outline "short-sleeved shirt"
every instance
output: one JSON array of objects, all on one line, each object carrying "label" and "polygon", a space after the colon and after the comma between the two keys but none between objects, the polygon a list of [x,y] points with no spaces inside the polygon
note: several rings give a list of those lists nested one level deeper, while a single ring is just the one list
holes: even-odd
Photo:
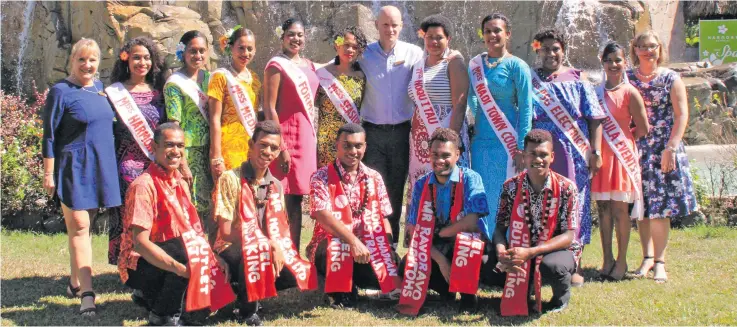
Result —
[{"label": "short-sleeved shirt", "polygon": [[378,41],[368,45],[359,63],[366,76],[366,88],[360,111],[363,120],[374,124],[397,124],[411,120],[414,110],[414,106],[406,91],[411,79],[412,67],[423,58],[423,51],[418,46],[398,40],[391,52],[385,53]]},{"label": "short-sleeved shirt", "polygon": [[436,204],[436,216],[440,219],[439,223],[448,223],[450,214],[452,189],[461,181],[461,168],[462,170],[463,187],[464,197],[460,218],[473,213],[478,214],[480,218],[488,215],[489,210],[482,180],[479,174],[468,168],[462,168],[455,166],[451,172],[449,179],[446,183],[442,184],[438,182],[434,172],[431,172],[421,177],[414,185],[411,204],[407,213],[407,224],[414,226],[417,222],[417,216],[420,204],[420,201],[424,186],[427,181],[434,186],[437,191]]},{"label": "short-sleeved shirt", "polygon": [[[559,180],[560,194],[560,199],[558,213],[557,224],[553,233],[553,237],[564,233],[569,230],[575,231],[578,224],[579,217],[576,213],[577,203],[577,188],[575,183],[561,175],[551,171],[551,174],[555,174]],[[532,221],[531,234],[531,245],[535,246],[544,227],[541,217],[542,208],[543,204],[544,192],[550,192],[552,185],[551,178],[547,177],[543,189],[539,192],[534,191],[528,177],[523,181],[522,186],[529,192],[530,196]],[[502,228],[507,229],[510,224],[512,212],[516,195],[518,182],[522,175],[520,174],[507,180],[503,185],[497,215],[497,228]],[[569,248],[577,258],[581,251],[581,245],[575,239]]]},{"label": "short-sleeved shirt", "polygon": [[[241,187],[241,178],[244,178],[250,182],[255,179],[255,172],[252,165],[247,161],[238,167],[224,172],[219,179],[216,190],[213,196],[215,202],[215,212],[214,217],[216,224],[221,220],[229,221],[233,222],[231,229],[240,233],[241,228],[240,209]],[[268,168],[262,180],[255,187],[257,199],[265,199],[268,187],[272,182],[281,196],[282,203],[284,202],[282,185],[279,180],[275,179]],[[223,239],[218,232],[214,245],[215,252],[219,253],[228,248],[232,244]],[[263,232],[268,236],[264,222],[265,206],[258,209],[259,224]]]},{"label": "short-sleeved shirt", "polygon": [[[392,213],[392,209],[382,177],[378,172],[361,163],[355,177],[347,173],[336,158],[335,164],[338,168],[338,174],[342,177],[341,182],[344,191],[349,199],[349,203],[352,208],[357,208],[361,205],[360,182],[366,178],[371,179],[376,188],[379,205],[379,210],[384,218]],[[325,166],[318,169],[311,177],[310,190],[310,215],[314,220],[317,212],[325,210],[332,211],[332,201],[328,177],[328,170],[329,166]],[[319,243],[331,235],[317,222],[315,226],[312,239],[307,247],[308,258],[314,259],[314,251]],[[359,235],[361,226],[362,216],[354,216],[353,231],[354,235]],[[368,213],[367,209],[364,214]]]},{"label": "short-sleeved shirt", "polygon": [[[159,197],[152,176],[147,172],[145,172],[132,182],[127,191],[125,199],[125,208],[123,216],[123,232],[121,238],[121,248],[118,263],[118,267],[121,278],[125,284],[128,278],[127,269],[136,270],[137,264],[140,254],[133,250],[133,227],[138,227],[150,231],[150,241],[157,243],[166,241],[181,236],[173,224],[172,215],[162,208],[163,197]],[[179,172],[175,172],[174,183],[170,186],[175,187],[176,183],[186,183]],[[188,187],[184,186],[187,197],[191,198]]]}]

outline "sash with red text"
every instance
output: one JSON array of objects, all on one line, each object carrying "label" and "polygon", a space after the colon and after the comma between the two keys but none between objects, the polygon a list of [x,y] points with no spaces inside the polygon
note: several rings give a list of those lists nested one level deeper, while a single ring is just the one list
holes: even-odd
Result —
[{"label": "sash with red text", "polygon": [[316,70],[316,74],[319,78],[319,82],[333,105],[347,123],[351,123],[360,124],[361,121],[358,108],[350,95],[334,75],[330,73],[325,67]]},{"label": "sash with red text", "polygon": [[179,72],[176,72],[171,75],[167,81],[167,83],[173,83],[188,97],[195,103],[206,122],[209,122],[209,117],[207,108],[208,104],[208,97],[194,81]]},{"label": "sash with red text", "polygon": [[269,241],[260,229],[258,221],[258,213],[255,206],[254,196],[246,179],[242,177],[241,182],[240,203],[241,233],[242,257],[248,298],[248,302],[252,302],[276,296],[277,292],[275,286],[275,274],[271,257],[271,247]]},{"label": "sash with red text", "polygon": [[575,120],[561,104],[559,100],[553,91],[546,88],[544,83],[533,69],[531,70],[532,80],[532,87],[534,98],[540,106],[554,123],[559,130],[561,130],[568,140],[574,147],[581,157],[588,163],[589,157],[588,155],[591,148],[589,141],[578,125]]},{"label": "sash with red text", "polygon": [[[533,268],[531,258],[520,267],[525,271],[523,273],[507,272],[500,310],[502,316],[528,316],[528,306],[529,272],[534,269],[533,283],[535,288],[536,310],[541,313],[541,278],[539,267],[543,256],[538,256],[534,259],[538,269]],[[510,224],[508,249],[518,247],[531,248],[531,235],[526,216],[525,210],[531,210],[530,194],[522,185],[527,173],[523,172],[519,176]],[[547,211],[548,215],[546,218],[546,208],[541,208],[544,227],[543,235],[539,235],[538,244],[542,244],[549,239],[554,231],[557,219],[558,208],[560,204],[560,186],[557,176],[550,172],[552,195],[550,191],[545,191],[543,202],[549,204],[552,210]]]},{"label": "sash with red text", "polygon": [[271,62],[274,62],[280,66],[287,76],[293,83],[297,95],[300,100],[301,108],[305,113],[312,127],[313,135],[316,135],[316,129],[317,127],[314,121],[316,113],[316,110],[314,104],[313,94],[306,74],[292,61],[283,57],[278,56],[272,57],[266,66],[268,67]]},{"label": "sash with red text", "polygon": [[197,212],[186,193],[179,173],[175,171],[177,182],[172,193],[169,187],[165,185],[167,177],[163,169],[153,163],[148,169],[158,194],[163,195],[162,204],[166,211],[170,213],[176,230],[181,233],[181,237],[184,244],[188,260],[188,266],[190,273],[186,295],[186,311],[194,311],[207,308],[215,312],[237,298],[226,279],[225,273],[218,263],[212,250],[204,235]]},{"label": "sash with red text", "polygon": [[[468,294],[477,294],[484,244],[479,233],[461,232],[456,235],[449,284],[449,292],[458,292]],[[455,223],[459,219],[462,213],[464,197],[463,170],[459,168],[460,182],[455,184],[455,198],[450,213],[451,222]]]},{"label": "sash with red text", "polygon": [[606,140],[612,151],[625,169],[630,180],[633,181],[633,191],[635,195],[634,207],[630,215],[633,218],[643,219],[644,213],[644,203],[641,191],[642,184],[639,161],[639,154],[634,143],[630,146],[629,141],[608,107],[605,97],[606,92],[604,88],[605,83],[602,83],[601,87],[597,88],[597,94],[600,104],[604,110],[605,118],[602,122],[603,134],[604,139]]},{"label": "sash with red text", "polygon": [[482,55],[486,54],[485,52],[474,57],[469,64],[471,84],[475,92],[484,115],[500,141],[503,145],[508,155],[507,168],[507,178],[512,178],[515,174],[515,169],[513,159],[514,154],[518,151],[518,135],[517,133],[495,101],[488,87],[484,72]]},{"label": "sash with red text", "polygon": [[227,89],[235,107],[240,121],[244,127],[248,135],[252,137],[257,121],[256,110],[247,92],[241,84],[234,77],[229,70],[222,68],[216,70],[213,74],[223,74],[227,83]]},{"label": "sash with red text", "polygon": [[117,82],[106,88],[105,90],[116,111],[119,115],[121,119],[126,126],[144,154],[153,161],[154,157],[154,152],[152,148],[153,138],[153,132],[144,116],[136,104],[133,98],[121,82]]},{"label": "sash with red text", "polygon": [[266,204],[265,214],[265,218],[270,239],[276,241],[281,248],[284,258],[286,267],[290,270],[296,280],[298,288],[302,291],[309,290],[313,290],[317,288],[317,272],[315,266],[311,263],[301,258],[291,239],[286,212],[283,205],[282,196],[276,189],[275,185],[272,184],[268,186],[273,189]]},{"label": "sash with red text", "polygon": [[[423,60],[414,65],[408,94],[413,101],[415,107],[415,111],[414,115],[419,116],[419,120],[413,120],[413,125],[415,121],[424,126],[425,133],[421,127],[413,126],[410,136],[412,138],[411,147],[410,159],[412,167],[417,162],[419,167],[424,164],[429,164],[429,136],[438,128],[442,127],[440,119],[436,113],[424,85],[424,67],[425,59],[423,56]],[[426,146],[428,148],[420,148]]]}]

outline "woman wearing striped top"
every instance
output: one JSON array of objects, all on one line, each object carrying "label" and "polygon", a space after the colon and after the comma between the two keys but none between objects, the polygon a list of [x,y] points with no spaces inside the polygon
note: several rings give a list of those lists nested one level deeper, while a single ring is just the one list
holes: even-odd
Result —
[{"label": "woman wearing striped top", "polygon": [[[422,82],[417,77],[419,66],[413,67],[413,79],[409,86],[409,94],[415,104],[415,110],[411,123],[411,130],[409,180],[410,189],[407,194],[412,195],[412,187],[418,179],[432,170],[430,163],[430,147],[428,140],[436,128],[441,127],[453,129],[461,135],[464,147],[469,144],[467,124],[465,120],[467,104],[467,93],[469,85],[469,78],[463,57],[454,52],[452,56],[449,48],[452,32],[452,24],[447,18],[441,15],[433,15],[424,19],[421,24],[421,30],[417,32],[424,40],[425,47],[424,60],[418,63],[422,68]],[[437,123],[432,119],[428,122],[427,117],[433,117],[432,113],[425,113],[418,105],[425,101],[425,96],[430,100]],[[462,166],[469,166],[469,157],[468,152],[463,150],[458,164]]]}]

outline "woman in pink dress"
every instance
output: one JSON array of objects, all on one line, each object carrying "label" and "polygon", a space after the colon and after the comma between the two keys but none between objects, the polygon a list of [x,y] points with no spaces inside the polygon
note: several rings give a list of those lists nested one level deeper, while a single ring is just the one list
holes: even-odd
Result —
[{"label": "woman in pink dress", "polygon": [[282,23],[281,30],[282,49],[280,53],[268,62],[265,69],[263,87],[263,108],[266,119],[280,122],[282,132],[282,150],[277,160],[272,163],[270,170],[274,177],[280,180],[284,188],[286,208],[290,223],[290,234],[295,245],[299,250],[302,216],[301,207],[304,194],[309,194],[309,184],[311,175],[317,168],[316,148],[317,144],[315,129],[317,113],[314,104],[314,100],[319,84],[314,65],[310,60],[301,57],[300,53],[305,47],[304,25],[301,21],[291,18]]},{"label": "woman in pink dress", "polygon": [[[600,273],[602,277],[613,280],[621,280],[627,271],[626,253],[629,240],[631,225],[628,207],[637,197],[636,188],[641,188],[629,176],[626,168],[614,153],[608,142],[604,141],[602,145],[602,166],[592,181],[592,199],[596,200],[600,219],[600,231],[604,260]],[[635,138],[639,138],[647,134],[649,127],[643,100],[637,89],[626,81],[625,74],[626,62],[624,49],[616,43],[609,43],[604,49],[601,57],[605,73],[604,90],[599,92],[599,96],[603,95],[606,105],[604,109],[609,111],[626,138],[626,142],[630,148],[636,151]],[[612,250],[612,235],[614,226],[616,226],[618,251],[615,262]],[[636,127],[630,131],[630,124],[633,120]]]}]

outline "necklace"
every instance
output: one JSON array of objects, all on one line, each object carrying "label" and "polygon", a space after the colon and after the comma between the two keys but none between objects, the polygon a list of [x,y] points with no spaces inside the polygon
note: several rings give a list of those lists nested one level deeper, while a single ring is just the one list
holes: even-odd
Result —
[{"label": "necklace", "polygon": [[508,55],[509,54],[505,52],[505,54],[492,63],[489,62],[489,56],[488,54],[485,58],[484,56],[484,61],[486,65],[489,69],[492,69],[498,66]]},{"label": "necklace", "polygon": [[296,61],[291,58],[290,58],[287,56],[282,52],[283,53],[279,53],[279,56],[283,57],[291,61],[297,65],[300,66],[302,63],[303,59],[298,55],[296,56],[300,59],[297,61]]},{"label": "necklace", "polygon": [[231,64],[229,68],[234,73],[235,77],[239,79],[248,84],[252,83],[252,76],[249,69],[245,68],[244,73],[246,74],[245,78],[240,75],[243,73],[238,73],[238,72]]},{"label": "necklace", "polygon": [[[363,195],[361,202],[356,209],[351,203],[351,201],[349,201],[352,211],[354,217],[360,217],[363,213],[366,207],[368,200],[368,191],[366,188],[368,184],[368,176],[364,175],[360,182],[359,187],[359,191],[362,186],[364,190]],[[343,177],[337,165],[337,163],[333,163],[335,169],[338,174],[341,183],[343,183]],[[348,196],[351,197],[350,193],[348,193]]]},{"label": "necklace", "polygon": [[[80,86],[80,90],[91,93],[96,94],[100,96],[107,97],[107,94],[103,91],[99,90],[93,80],[92,87],[94,87],[95,91],[93,91],[86,89],[80,82],[78,85]],[[78,82],[76,78],[72,76],[69,76],[71,77],[67,79],[74,84],[77,84],[75,81]],[[73,78],[74,80],[73,82],[72,80]]]},{"label": "necklace", "polygon": [[639,78],[648,80],[652,78],[658,74],[658,69],[656,68],[652,73],[648,75],[644,75],[640,70],[640,67],[638,67],[635,72],[638,77]]},{"label": "necklace", "polygon": [[613,91],[617,89],[622,85],[626,83],[625,82],[624,79],[621,79],[620,83],[610,88],[606,87],[606,81],[604,85],[605,89],[605,90],[609,91]]},{"label": "necklace", "polygon": [[[428,183],[430,195],[431,197],[431,209],[433,213],[433,214],[436,218],[440,218],[436,214],[437,210],[436,209],[436,202],[434,188],[433,184],[429,183]],[[450,222],[451,218],[451,212],[454,205],[456,188],[456,182],[452,182],[451,185],[451,199],[448,217],[448,222]]]}]

